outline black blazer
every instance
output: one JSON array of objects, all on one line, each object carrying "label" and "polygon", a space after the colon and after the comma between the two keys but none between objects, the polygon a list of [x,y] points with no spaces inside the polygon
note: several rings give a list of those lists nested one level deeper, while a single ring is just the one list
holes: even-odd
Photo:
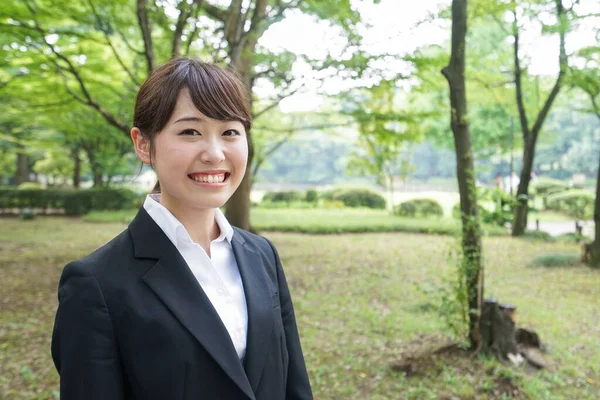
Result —
[{"label": "black blazer", "polygon": [[248,311],[248,332],[246,356],[241,363],[229,335],[215,310],[177,249],[146,211],[142,208],[126,230],[110,242],[83,259],[68,264],[63,271],[59,285],[59,303],[52,339],[52,356],[60,377],[60,391],[62,400],[117,400],[126,399],[149,400],[206,400],[251,399],[256,400],[313,399],[300,345],[291,298],[277,252],[267,239],[236,228],[231,242],[244,286]]}]

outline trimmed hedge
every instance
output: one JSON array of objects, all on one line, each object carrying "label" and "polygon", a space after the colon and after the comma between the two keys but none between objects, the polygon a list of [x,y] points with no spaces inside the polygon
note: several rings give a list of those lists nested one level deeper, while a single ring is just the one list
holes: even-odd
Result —
[{"label": "trimmed hedge", "polygon": [[119,210],[137,208],[142,205],[142,197],[137,193],[127,189],[117,188],[109,188],[82,190],[72,189],[48,189],[44,190],[32,189],[10,189],[2,188],[0,191],[0,209],[21,209],[25,208],[38,209],[45,213],[50,209],[55,209],[64,210],[65,214],[70,215],[82,215],[87,213],[92,210]]},{"label": "trimmed hedge", "polygon": [[575,189],[553,194],[548,196],[546,200],[548,208],[552,210],[562,212],[576,219],[589,219],[593,218],[593,212],[595,197],[593,193],[589,191],[581,189]]},{"label": "trimmed hedge", "polygon": [[414,217],[443,216],[443,209],[441,205],[436,201],[431,199],[421,198],[423,199],[415,199],[406,201],[395,207],[394,208],[394,214],[401,216]]},{"label": "trimmed hedge", "polygon": [[554,179],[548,178],[539,178],[539,179],[532,181],[530,185],[533,192],[537,195],[544,196],[569,189],[569,185],[562,181]]},{"label": "trimmed hedge", "polygon": [[268,192],[264,194],[261,201],[266,202],[273,202],[271,203],[283,202],[288,203],[304,201],[306,197],[305,193],[298,191],[281,191],[279,192]]},{"label": "trimmed hedge", "polygon": [[365,188],[339,188],[323,192],[320,197],[325,200],[338,201],[342,202],[346,207],[357,208],[364,207],[374,209],[386,209],[386,199],[380,194],[373,190]]}]

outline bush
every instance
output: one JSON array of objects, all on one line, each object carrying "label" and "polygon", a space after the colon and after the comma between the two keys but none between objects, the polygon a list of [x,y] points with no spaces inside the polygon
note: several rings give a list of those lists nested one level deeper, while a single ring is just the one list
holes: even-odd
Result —
[{"label": "bush", "polygon": [[141,196],[131,190],[125,189],[119,189],[103,188],[101,189],[78,190],[74,189],[49,189],[45,190],[35,189],[0,189],[0,209],[25,208],[38,209],[45,213],[50,209],[64,210],[65,214],[70,215],[81,215],[93,210],[115,210],[130,209],[140,207],[142,203]]},{"label": "bush", "polygon": [[338,188],[323,193],[320,197],[326,200],[340,201],[347,207],[355,208],[364,207],[374,209],[386,209],[386,202],[384,197],[374,190],[365,188]]},{"label": "bush", "polygon": [[595,197],[593,193],[586,190],[579,189],[569,190],[570,191],[561,192],[550,195],[546,198],[547,207],[552,210],[562,212],[578,220],[589,219],[593,218],[593,212]]},{"label": "bush", "polygon": [[316,207],[316,203],[310,203],[303,201],[286,202],[280,201],[272,202],[274,201],[263,201],[258,204],[257,208],[268,209],[312,209]]},{"label": "bush", "polygon": [[305,200],[306,202],[313,203],[317,202],[318,198],[318,194],[316,190],[314,189],[309,189],[308,191],[307,189]]},{"label": "bush", "polygon": [[547,197],[553,194],[566,191],[570,189],[569,185],[562,181],[554,179],[548,178],[540,178],[536,180],[531,182],[530,192],[529,190],[530,199],[534,200],[537,196],[543,199],[543,204],[544,208],[548,208]]},{"label": "bush", "polygon": [[19,190],[24,190],[41,189],[41,183],[37,182],[22,182],[18,187]]},{"label": "bush", "polygon": [[578,265],[580,262],[580,255],[577,253],[548,253],[536,257],[529,265],[534,266],[552,267],[571,266]]},{"label": "bush", "polygon": [[[508,223],[512,221],[513,215],[513,208],[516,200],[509,194],[503,192],[498,189],[491,190],[483,188],[478,188],[478,201],[490,202],[494,204],[494,210],[489,210],[479,204],[479,215],[481,220],[484,224],[488,224],[503,227]],[[455,219],[461,219],[461,214],[460,203],[458,203],[453,207],[452,214]]]},{"label": "bush", "polygon": [[443,216],[443,209],[441,205],[436,201],[431,199],[414,199],[402,203],[394,208],[394,213],[399,216],[416,217]]},{"label": "bush", "polygon": [[295,191],[280,191],[278,192],[269,192],[265,193],[262,199],[263,202],[270,202],[274,203],[279,202],[287,202],[285,203],[299,202],[305,200],[306,196],[303,192]]}]

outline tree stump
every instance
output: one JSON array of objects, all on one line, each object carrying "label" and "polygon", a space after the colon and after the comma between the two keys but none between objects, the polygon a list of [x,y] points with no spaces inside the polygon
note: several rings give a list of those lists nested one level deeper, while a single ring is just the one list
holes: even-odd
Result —
[{"label": "tree stump", "polygon": [[481,329],[481,351],[490,352],[496,355],[501,362],[506,363],[519,353],[517,347],[514,318],[516,307],[511,305],[501,304],[494,298],[486,299],[483,306],[480,325]]},{"label": "tree stump", "polygon": [[526,361],[536,368],[545,368],[548,364],[542,354],[544,348],[538,335],[533,329],[523,328],[516,329],[515,322],[516,307],[512,305],[498,303],[496,299],[485,299],[483,306],[480,325],[481,329],[481,351],[492,353],[504,364],[511,364],[519,365]]}]

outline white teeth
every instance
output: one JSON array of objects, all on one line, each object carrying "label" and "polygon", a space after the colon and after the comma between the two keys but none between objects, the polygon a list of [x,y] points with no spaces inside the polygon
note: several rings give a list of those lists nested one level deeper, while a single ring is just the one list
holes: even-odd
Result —
[{"label": "white teeth", "polygon": [[223,182],[225,178],[225,174],[220,174],[216,175],[209,175],[193,176],[193,179],[198,182],[211,183],[221,183]]}]

